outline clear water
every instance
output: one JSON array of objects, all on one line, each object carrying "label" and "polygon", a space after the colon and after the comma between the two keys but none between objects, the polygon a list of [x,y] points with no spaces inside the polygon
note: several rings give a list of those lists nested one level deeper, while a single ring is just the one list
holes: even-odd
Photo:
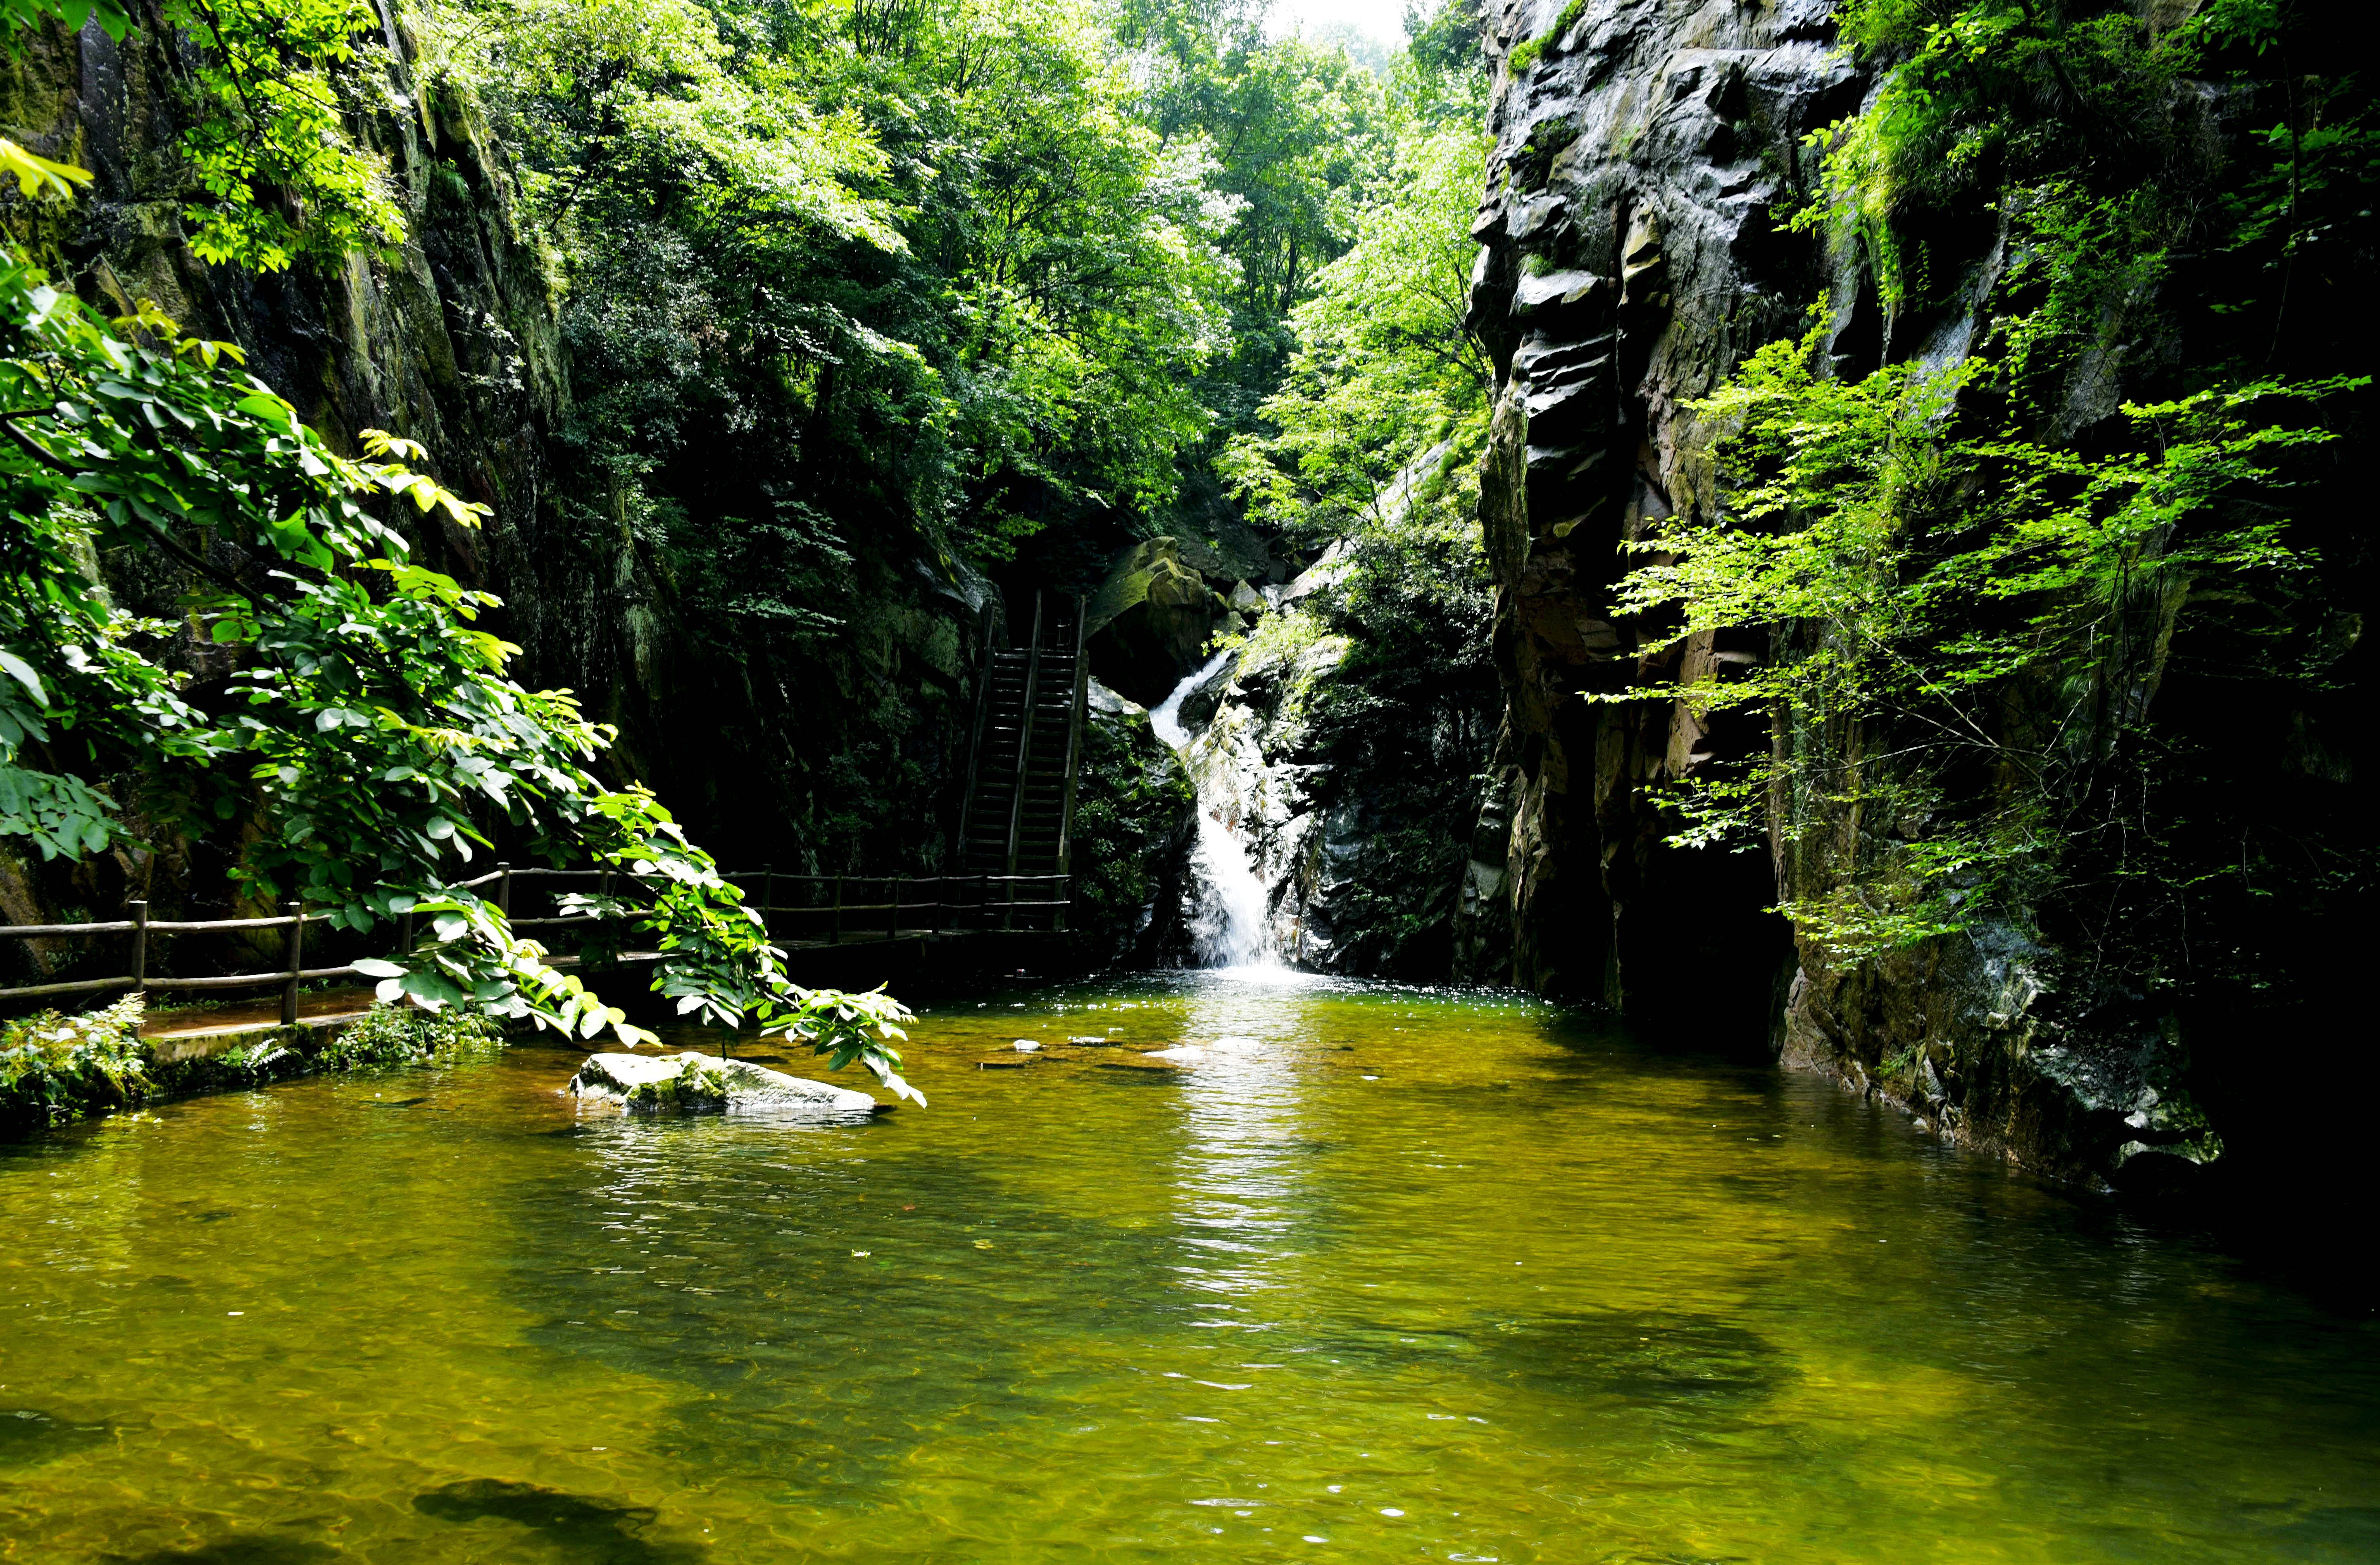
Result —
[{"label": "clear water", "polygon": [[[926,1019],[911,1060],[935,1107],[808,1133],[722,1119],[598,1120],[554,1094],[576,1056],[527,1047],[491,1062],[190,1101],[0,1154],[0,1558],[16,1560],[759,1562],[764,1560],[2343,1561],[2380,1558],[2380,1381],[2373,1327],[2325,1314],[2212,1252],[1943,1149],[1815,1079],[1648,1052],[1510,998],[1191,975],[959,1005]],[[1090,1035],[1142,1047],[1230,1035],[1267,1045],[1173,1072],[1062,1039]],[[1048,1046],[1024,1069],[978,1071],[1021,1037]]]}]

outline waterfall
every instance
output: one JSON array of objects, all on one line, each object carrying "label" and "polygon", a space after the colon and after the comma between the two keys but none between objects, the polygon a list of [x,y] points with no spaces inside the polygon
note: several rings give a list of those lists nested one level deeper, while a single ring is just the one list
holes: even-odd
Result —
[{"label": "waterfall", "polygon": [[1193,738],[1181,724],[1179,712],[1182,703],[1192,691],[1217,673],[1234,654],[1229,649],[1218,653],[1198,670],[1184,677],[1162,703],[1150,711],[1150,721],[1157,737],[1178,753],[1185,751]]},{"label": "waterfall", "polygon": [[1195,949],[1205,965],[1222,967],[1278,967],[1269,928],[1267,892],[1250,862],[1249,847],[1233,835],[1224,818],[1227,799],[1210,799],[1210,782],[1228,783],[1231,770],[1225,766],[1196,767],[1189,757],[1194,739],[1180,722],[1180,707],[1188,695],[1220,672],[1234,653],[1226,649],[1184,679],[1149,716],[1155,734],[1181,756],[1196,789],[1197,837],[1191,860],[1198,898],[1189,925]]}]

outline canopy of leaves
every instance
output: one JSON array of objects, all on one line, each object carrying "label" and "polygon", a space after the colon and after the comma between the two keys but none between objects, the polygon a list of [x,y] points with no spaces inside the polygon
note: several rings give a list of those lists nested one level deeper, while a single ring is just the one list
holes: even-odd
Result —
[{"label": "canopy of leaves", "polygon": [[1234,439],[1219,464],[1258,518],[1317,541],[1348,530],[1364,520],[1385,521],[1433,471],[1473,459],[1483,439],[1492,379],[1485,347],[1464,324],[1475,244],[1466,231],[1484,180],[1486,139],[1468,126],[1439,127],[1417,116],[1408,120],[1386,195],[1362,211],[1358,243],[1320,273],[1316,293],[1290,316],[1298,345],[1283,385],[1260,406],[1265,427]]}]

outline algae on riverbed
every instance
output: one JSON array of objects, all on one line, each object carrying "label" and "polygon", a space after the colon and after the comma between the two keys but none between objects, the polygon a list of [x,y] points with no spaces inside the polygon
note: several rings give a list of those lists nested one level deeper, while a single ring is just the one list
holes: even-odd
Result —
[{"label": "algae on riverbed", "polygon": [[[0,1402],[87,1430],[1,1450],[0,1559],[82,1562],[273,1544],[317,1558],[776,1561],[790,1558],[1345,1559],[1968,1561],[2369,1559],[2378,1543],[2380,1388],[2372,1327],[2327,1316],[2210,1249],[1944,1148],[1895,1114],[1767,1064],[1659,1054],[1512,996],[1189,974],[957,1005],[919,1020],[908,1058],[937,1107],[837,1127],[585,1114],[555,1091],[584,1056],[535,1043],[405,1076],[403,1113],[382,1083],[329,1076],[119,1118],[0,1152]],[[1255,1040],[1171,1069],[1106,1070],[1134,1051],[1230,1037]],[[1021,1036],[1046,1044],[1028,1069],[977,1072]]]}]

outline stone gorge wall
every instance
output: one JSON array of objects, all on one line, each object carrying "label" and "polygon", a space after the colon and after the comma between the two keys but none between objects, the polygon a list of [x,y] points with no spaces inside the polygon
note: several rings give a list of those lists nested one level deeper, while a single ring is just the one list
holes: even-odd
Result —
[{"label": "stone gorge wall", "polygon": [[[1540,39],[1536,58],[1500,78],[1472,306],[1502,370],[1480,513],[1498,589],[1495,654],[1508,696],[1504,730],[1467,877],[1457,948],[1465,976],[1611,1005],[1644,1025],[1723,1049],[1768,1041],[1789,1062],[1901,1102],[1931,1130],[2046,1171],[2094,1183],[2200,1164],[2216,1146],[2185,1082],[2192,1065],[2172,1013],[2132,974],[2066,972],[2056,952],[2001,924],[1865,964],[1838,964],[1758,909],[1787,894],[1823,894],[1882,823],[1832,818],[1791,822],[1772,858],[1668,849],[1647,796],[1700,768],[1772,743],[1763,719],[1706,724],[1674,704],[1598,705],[1582,695],[1690,678],[1790,650],[1703,637],[1654,655],[1609,610],[1609,590],[1649,522],[1711,505],[1704,433],[1685,409],[1760,344],[1801,332],[1811,300],[1834,299],[1832,347],[1842,373],[1864,374],[1889,356],[1951,363],[1966,352],[2006,243],[1986,223],[1974,253],[1936,258],[1970,279],[1940,319],[1894,321],[1881,314],[1847,237],[1784,235],[1771,216],[1811,181],[1801,137],[1859,108],[1874,83],[1835,53],[1829,0],[1595,0],[1567,12],[1554,0],[1503,0],[1487,22],[1501,54]],[[2098,672],[2104,745],[2157,693],[2179,596],[2114,644]],[[2112,411],[2123,382],[2110,365],[2085,365],[2091,400]]]},{"label": "stone gorge wall", "polygon": [[[1767,740],[1755,725],[1709,727],[1674,705],[1595,705],[1580,695],[1694,674],[1766,651],[1698,637],[1658,659],[1640,655],[1634,628],[1611,620],[1608,590],[1628,563],[1619,550],[1654,520],[1707,503],[1694,422],[1680,405],[1707,393],[1751,349],[1793,329],[1826,279],[1821,247],[1780,235],[1771,216],[1803,180],[1801,136],[1858,106],[1866,84],[1832,53],[1828,6],[1817,0],[1755,6],[1723,0],[1594,0],[1499,88],[1472,306],[1502,370],[1480,511],[1498,591],[1496,654],[1509,701],[1480,841],[1505,840],[1505,863],[1476,858],[1464,886],[1466,975],[1614,1005],[1651,1025],[1690,1027],[1707,1041],[1760,1036],[1791,964],[1786,930],[1756,909],[1774,900],[1769,867],[1754,856],[1685,854],[1664,847],[1645,792]],[[1501,54],[1544,34],[1567,14],[1552,0],[1507,0],[1488,21]]]}]

